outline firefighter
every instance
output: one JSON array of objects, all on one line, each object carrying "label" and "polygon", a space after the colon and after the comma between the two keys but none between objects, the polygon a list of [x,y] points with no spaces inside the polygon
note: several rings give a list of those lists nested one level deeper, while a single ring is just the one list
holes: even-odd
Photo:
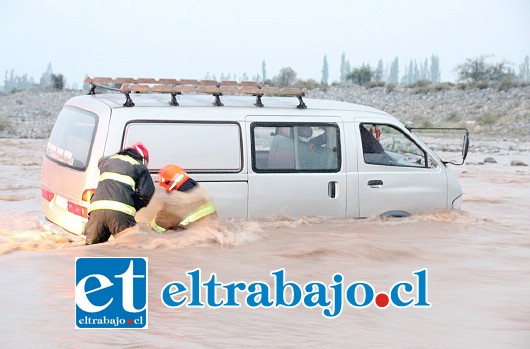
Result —
[{"label": "firefighter", "polygon": [[87,245],[108,241],[111,235],[115,236],[124,230],[136,225],[135,215],[137,211],[148,205],[155,191],[155,187],[147,166],[149,159],[149,152],[142,143],[136,143],[112,156],[101,158],[98,164],[100,174],[98,186],[91,200],[89,208],[89,218],[84,230]]},{"label": "firefighter", "polygon": [[218,224],[216,209],[206,188],[190,178],[186,172],[181,167],[171,164],[163,167],[159,172],[159,176],[160,186],[166,189],[167,194],[165,197],[163,205],[151,223],[151,228],[158,233],[162,233],[168,230],[176,230],[187,229],[193,226],[202,226],[213,227]]}]

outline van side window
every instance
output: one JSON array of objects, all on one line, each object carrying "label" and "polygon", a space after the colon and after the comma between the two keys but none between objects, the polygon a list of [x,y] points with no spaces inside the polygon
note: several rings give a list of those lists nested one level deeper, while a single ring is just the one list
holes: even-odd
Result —
[{"label": "van side window", "polygon": [[360,131],[364,162],[368,164],[410,167],[426,167],[426,153],[415,143],[402,132],[392,126],[380,124],[360,124]]},{"label": "van side window", "polygon": [[252,134],[252,165],[255,172],[336,172],[340,170],[340,138],[339,129],[336,124],[312,123],[255,123],[251,126]]},{"label": "van side window", "polygon": [[97,124],[97,118],[94,114],[69,107],[64,107],[60,113],[53,128],[45,153],[48,158],[60,164],[77,169],[82,170],[86,169]]},{"label": "van side window", "polygon": [[240,172],[243,168],[241,127],[236,123],[196,122],[177,122],[145,121],[138,120],[126,124],[123,146],[140,141],[150,150],[149,170],[157,170],[170,163],[175,163],[189,171],[198,173],[205,172]]}]

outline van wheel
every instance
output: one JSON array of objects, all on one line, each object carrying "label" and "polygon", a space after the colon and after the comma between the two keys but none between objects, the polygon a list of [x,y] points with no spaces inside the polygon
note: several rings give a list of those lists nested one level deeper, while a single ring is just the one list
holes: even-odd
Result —
[{"label": "van wheel", "polygon": [[407,217],[411,215],[411,214],[405,211],[399,210],[393,210],[382,213],[380,216],[382,218],[391,217],[398,218]]}]

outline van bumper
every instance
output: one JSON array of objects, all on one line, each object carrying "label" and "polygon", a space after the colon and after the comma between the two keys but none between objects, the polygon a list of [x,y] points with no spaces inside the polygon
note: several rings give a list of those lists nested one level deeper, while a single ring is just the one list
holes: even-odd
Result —
[{"label": "van bumper", "polygon": [[62,228],[50,221],[43,215],[39,215],[37,218],[39,227],[41,230],[65,237],[70,241],[74,242],[79,241],[83,241],[87,238],[83,235],[77,235],[66,230]]}]

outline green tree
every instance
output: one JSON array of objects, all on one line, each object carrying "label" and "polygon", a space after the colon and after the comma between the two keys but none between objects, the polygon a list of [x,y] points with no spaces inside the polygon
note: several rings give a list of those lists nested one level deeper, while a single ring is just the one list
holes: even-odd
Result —
[{"label": "green tree", "polygon": [[51,62],[48,65],[47,69],[42,75],[40,79],[39,85],[43,87],[51,87],[52,85],[52,78],[53,72]]},{"label": "green tree", "polygon": [[415,61],[417,60],[410,60],[409,67],[406,74],[403,77],[402,81],[407,84],[412,84],[419,80],[420,80],[421,73],[420,75],[420,69],[418,66],[418,62]]},{"label": "green tree", "polygon": [[485,83],[489,84],[494,83],[499,83],[503,80],[508,79],[513,79],[514,75],[505,62],[501,62],[494,64],[487,63],[485,60],[486,56],[481,56],[474,59],[467,59],[465,63],[457,66],[456,70],[458,74],[458,80],[461,82],[476,84],[477,83]]},{"label": "green tree", "polygon": [[321,84],[328,85],[328,81],[329,73],[328,66],[327,55],[325,55],[323,59],[322,75]]},{"label": "green tree", "polygon": [[408,67],[407,74],[403,77],[403,81],[407,84],[411,84],[415,82],[414,75],[415,75],[414,68],[415,66],[412,60],[411,60]]},{"label": "green tree", "polygon": [[55,89],[61,90],[63,89],[65,84],[65,80],[62,74],[52,74],[52,84]]},{"label": "green tree", "polygon": [[343,52],[341,56],[340,73],[340,82],[346,82],[347,78],[347,76],[349,73],[349,64],[347,63],[345,53]]},{"label": "green tree", "polygon": [[423,64],[420,63],[420,69],[419,76],[419,80],[429,80],[430,78],[429,67],[428,60],[426,57]]},{"label": "green tree", "polygon": [[527,55],[524,60],[524,61],[519,67],[519,79],[524,82],[530,82],[530,60],[528,55]]},{"label": "green tree", "polygon": [[364,62],[361,67],[357,68],[354,68],[353,70],[347,77],[348,80],[352,81],[352,83],[360,85],[366,85],[370,82],[371,82],[375,75],[375,71],[371,69],[369,64],[365,65]]},{"label": "green tree", "polygon": [[240,76],[239,81],[248,81],[249,79],[248,75],[246,73],[242,73],[244,74]]},{"label": "green tree", "polygon": [[281,87],[285,87],[292,86],[296,80],[296,76],[297,74],[292,68],[288,67],[283,67],[280,71],[278,75],[273,78],[273,83],[278,86]]},{"label": "green tree", "polygon": [[389,76],[388,78],[388,82],[392,84],[395,84],[399,82],[399,61],[398,57],[395,57],[395,58],[391,65],[390,70]]},{"label": "green tree", "polygon": [[266,80],[266,63],[264,59],[262,62],[262,76],[263,80],[261,81],[265,82]]},{"label": "green tree", "polygon": [[485,61],[485,56],[480,57],[475,59],[470,59],[468,58],[464,64],[458,65],[456,69],[458,74],[458,80],[462,82],[475,83],[489,80],[489,73],[490,67]]},{"label": "green tree", "polygon": [[434,83],[439,83],[441,80],[441,74],[439,62],[439,57],[436,55],[432,55],[431,58],[430,77],[431,82]]},{"label": "green tree", "polygon": [[381,58],[378,63],[378,65],[375,71],[375,73],[374,80],[379,81],[383,81],[385,80],[383,76],[384,72],[384,68],[383,61]]},{"label": "green tree", "polygon": [[14,70],[15,69],[11,69],[8,76],[8,70],[5,74],[4,85],[4,91],[11,91],[28,89],[32,88],[35,84],[33,78],[28,78],[27,73],[21,76],[15,75]]}]

